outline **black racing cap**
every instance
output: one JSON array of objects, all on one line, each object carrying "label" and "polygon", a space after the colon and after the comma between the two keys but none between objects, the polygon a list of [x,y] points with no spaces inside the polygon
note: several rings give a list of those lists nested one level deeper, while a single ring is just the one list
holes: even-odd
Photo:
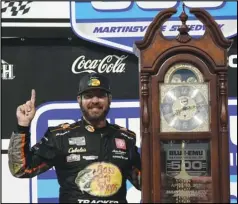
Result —
[{"label": "black racing cap", "polygon": [[97,73],[90,73],[84,76],[83,76],[79,83],[79,87],[78,94],[79,95],[84,92],[93,89],[101,89],[111,94],[110,85],[109,79],[102,75]]}]

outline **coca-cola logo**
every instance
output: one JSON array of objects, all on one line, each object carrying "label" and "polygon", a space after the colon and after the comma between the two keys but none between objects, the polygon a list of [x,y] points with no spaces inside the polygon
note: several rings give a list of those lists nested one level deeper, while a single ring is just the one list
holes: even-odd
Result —
[{"label": "coca-cola logo", "polygon": [[91,73],[95,72],[102,73],[121,73],[125,72],[125,69],[126,63],[124,62],[125,60],[128,56],[123,55],[121,56],[113,55],[109,55],[105,57],[102,59],[85,59],[87,58],[83,55],[81,56],[80,56],[73,62],[72,67],[72,72],[75,74],[79,74],[85,72]]}]

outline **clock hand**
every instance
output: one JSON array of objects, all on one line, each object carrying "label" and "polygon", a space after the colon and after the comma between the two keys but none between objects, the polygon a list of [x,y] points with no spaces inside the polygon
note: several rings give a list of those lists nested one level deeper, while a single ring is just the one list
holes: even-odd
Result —
[{"label": "clock hand", "polygon": [[175,115],[179,115],[182,111],[190,110],[200,107],[205,106],[207,105],[199,105],[197,106],[194,105],[190,106],[185,106],[182,108],[178,110],[175,110]]},{"label": "clock hand", "polygon": [[180,115],[181,112],[189,109],[189,107],[185,106],[180,109],[174,111],[176,112],[172,115]]}]

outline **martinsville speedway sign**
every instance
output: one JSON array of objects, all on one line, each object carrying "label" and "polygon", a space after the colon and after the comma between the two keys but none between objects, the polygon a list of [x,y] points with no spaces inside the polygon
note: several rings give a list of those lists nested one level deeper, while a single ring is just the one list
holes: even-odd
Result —
[{"label": "martinsville speedway sign", "polygon": [[[237,35],[237,1],[231,1],[148,1],[63,1],[1,1],[2,9],[2,25],[3,29],[12,28],[20,28],[21,31],[25,28],[40,28],[53,28],[72,29],[75,35],[88,41],[129,52],[132,52],[134,42],[143,38],[148,27],[156,15],[162,10],[168,8],[177,8],[177,13],[162,26],[162,31],[165,36],[170,37],[175,37],[178,33],[178,28],[181,24],[179,16],[182,11],[182,3],[186,4],[186,12],[189,17],[187,23],[190,28],[190,35],[195,36],[202,36],[205,31],[204,25],[197,19],[193,15],[189,13],[188,8],[204,8],[214,17],[225,37],[230,38]],[[48,35],[53,34],[48,31]],[[38,32],[44,32],[40,30]]]},{"label": "martinsville speedway sign", "polygon": [[[225,37],[229,38],[237,34],[237,2],[219,1],[183,1],[185,2],[177,1],[102,1],[80,2],[72,1],[70,7],[70,16],[72,28],[76,35],[87,40],[125,51],[132,52],[134,41],[142,39],[149,25],[157,14],[163,9],[170,8],[176,8],[177,12],[170,20],[163,25],[162,30],[164,36],[173,37],[178,34],[178,29],[181,24],[179,17],[182,11],[182,3],[184,3],[187,8],[204,8],[214,17]],[[190,28],[190,35],[195,36],[202,36],[205,31],[204,25],[191,14],[187,11],[189,18],[187,23]]]}]

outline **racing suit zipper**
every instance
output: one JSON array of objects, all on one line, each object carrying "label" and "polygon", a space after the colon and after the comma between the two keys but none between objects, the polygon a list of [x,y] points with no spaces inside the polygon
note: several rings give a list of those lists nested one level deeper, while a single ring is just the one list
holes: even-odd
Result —
[{"label": "racing suit zipper", "polygon": [[103,135],[104,134],[100,133],[100,146],[99,159],[100,162],[103,161]]}]

